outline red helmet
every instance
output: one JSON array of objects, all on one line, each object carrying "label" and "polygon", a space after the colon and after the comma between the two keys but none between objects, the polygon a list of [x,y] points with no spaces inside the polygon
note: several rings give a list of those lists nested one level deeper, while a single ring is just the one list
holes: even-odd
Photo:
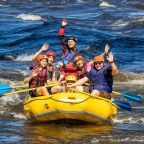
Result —
[{"label": "red helmet", "polygon": [[85,59],[80,55],[76,56],[75,55],[74,62],[75,64],[78,60],[82,59],[83,60]]},{"label": "red helmet", "polygon": [[55,60],[56,54],[56,53],[52,51],[49,51],[45,53],[47,54],[45,55],[49,56],[53,56]]},{"label": "red helmet", "polygon": [[42,59],[46,59],[48,62],[48,59],[47,55],[41,54],[36,57],[36,62],[38,62],[39,63]]}]

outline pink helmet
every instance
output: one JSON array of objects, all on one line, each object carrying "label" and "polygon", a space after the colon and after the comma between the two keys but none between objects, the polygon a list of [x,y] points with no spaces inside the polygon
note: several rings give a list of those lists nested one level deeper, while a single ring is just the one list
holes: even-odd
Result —
[{"label": "pink helmet", "polygon": [[49,51],[45,53],[47,54],[45,55],[49,56],[53,56],[55,60],[56,55],[55,52],[51,51]]}]

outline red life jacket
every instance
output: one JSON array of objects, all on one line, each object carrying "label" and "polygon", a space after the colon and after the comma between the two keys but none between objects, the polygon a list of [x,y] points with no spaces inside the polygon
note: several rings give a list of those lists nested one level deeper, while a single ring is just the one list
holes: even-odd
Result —
[{"label": "red life jacket", "polygon": [[53,65],[49,65],[48,67],[47,65],[48,75],[48,79],[52,80],[53,76],[54,69]]},{"label": "red life jacket", "polygon": [[76,69],[77,69],[73,64],[73,63],[69,64],[66,64],[65,67],[65,71],[64,69],[65,75],[65,76],[72,75],[77,76]]},{"label": "red life jacket", "polygon": [[[32,79],[29,83],[29,87],[32,88],[37,87],[44,86],[47,81],[47,68],[43,68],[39,73],[39,74]],[[35,66],[32,68],[37,67],[39,66]]]}]

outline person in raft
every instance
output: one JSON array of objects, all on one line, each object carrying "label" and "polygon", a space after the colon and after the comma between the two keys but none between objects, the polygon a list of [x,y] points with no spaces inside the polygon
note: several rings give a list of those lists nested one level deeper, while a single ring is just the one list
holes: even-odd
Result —
[{"label": "person in raft", "polygon": [[[81,79],[86,76],[87,76],[88,72],[90,71],[94,64],[93,60],[88,62],[88,61],[84,59],[81,55],[76,55],[74,58],[74,64],[75,64],[77,68],[76,71],[77,75],[77,79]],[[100,55],[102,56],[104,56],[102,57],[106,56],[110,48],[108,44],[105,45],[105,49],[104,52]],[[85,90],[83,89],[87,90],[87,85],[84,84],[83,86],[77,86],[76,89],[83,91]]]},{"label": "person in raft", "polygon": [[[47,51],[45,54],[47,55],[48,61],[47,69],[48,71],[48,77],[49,81],[55,81],[55,70],[53,65],[54,59],[55,61],[56,56],[55,52],[51,51]],[[33,61],[36,62],[36,59],[38,56],[40,54],[44,51],[48,50],[49,46],[49,44],[44,44],[39,51],[34,54],[32,58]]]},{"label": "person in raft", "polygon": [[93,59],[94,65],[92,69],[88,72],[87,76],[79,80],[75,83],[67,86],[68,88],[73,87],[79,86],[84,84],[85,82],[90,81],[90,83],[89,90],[91,94],[103,97],[104,98],[111,99],[111,97],[110,93],[112,92],[113,78],[117,73],[118,75],[118,71],[117,67],[114,62],[113,58],[113,54],[111,51],[107,57],[107,61],[108,59],[109,64],[106,64],[103,56],[97,56]]},{"label": "person in raft", "polygon": [[60,81],[66,77],[66,76],[72,74],[70,73],[75,74],[76,72],[76,68],[73,63],[74,61],[74,57],[77,51],[76,45],[77,43],[77,38],[73,36],[71,36],[65,39],[65,27],[66,27],[68,23],[66,19],[63,19],[62,21],[61,28],[60,28],[58,33],[61,44],[62,50],[63,62],[58,62],[58,66],[61,67],[60,73],[59,80]]},{"label": "person in raft", "polygon": [[48,73],[47,75],[48,71],[47,68],[48,63],[48,59],[47,55],[46,55],[41,54],[37,56],[36,60],[34,65],[30,66],[30,70],[32,70],[32,72],[31,76],[28,77],[24,79],[24,83],[29,83],[29,88],[37,88],[34,90],[30,90],[29,93],[31,97],[44,96],[49,96],[49,94],[55,93],[59,92],[59,86],[56,86],[49,88],[44,87],[47,85],[48,77]]}]

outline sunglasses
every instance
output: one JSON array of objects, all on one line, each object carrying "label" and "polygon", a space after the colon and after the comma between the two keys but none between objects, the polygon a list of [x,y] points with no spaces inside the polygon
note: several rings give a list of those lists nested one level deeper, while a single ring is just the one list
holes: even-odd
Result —
[{"label": "sunglasses", "polygon": [[95,65],[99,65],[103,64],[103,62],[95,62]]}]

